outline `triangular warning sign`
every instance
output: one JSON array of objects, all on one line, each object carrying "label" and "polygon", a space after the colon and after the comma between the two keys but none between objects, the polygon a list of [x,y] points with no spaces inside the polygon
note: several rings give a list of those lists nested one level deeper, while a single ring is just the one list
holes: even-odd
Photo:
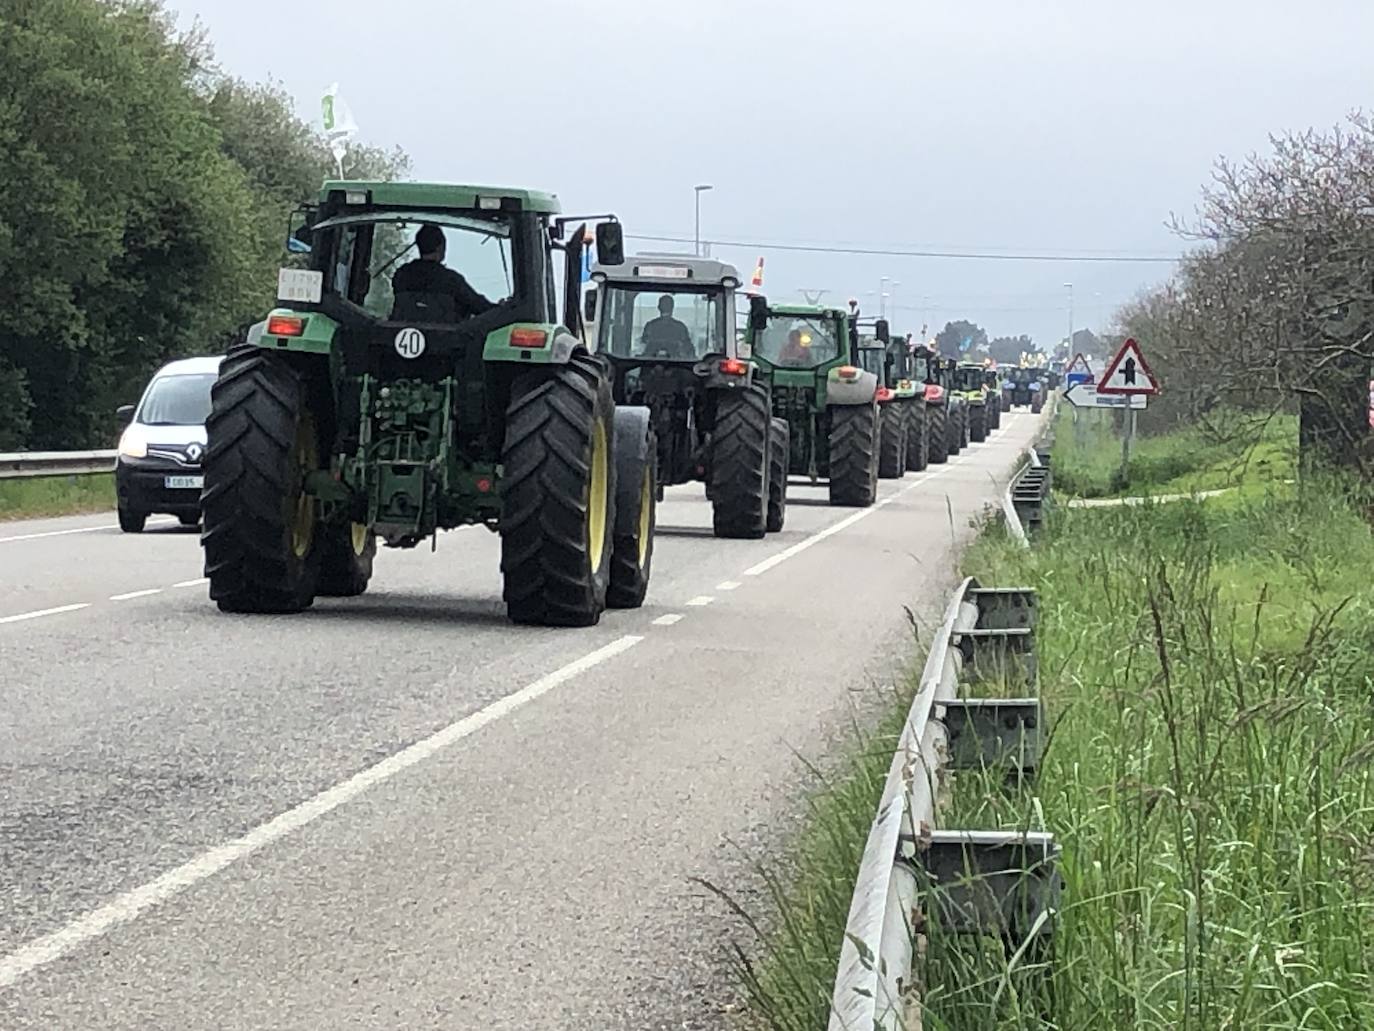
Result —
[{"label": "triangular warning sign", "polygon": [[1091,374],[1091,369],[1084,355],[1081,352],[1076,354],[1066,369],[1066,374],[1078,373]]},{"label": "triangular warning sign", "polygon": [[1159,393],[1158,383],[1145,360],[1136,339],[1128,338],[1108,366],[1097,386],[1097,392],[1105,394],[1154,395]]}]

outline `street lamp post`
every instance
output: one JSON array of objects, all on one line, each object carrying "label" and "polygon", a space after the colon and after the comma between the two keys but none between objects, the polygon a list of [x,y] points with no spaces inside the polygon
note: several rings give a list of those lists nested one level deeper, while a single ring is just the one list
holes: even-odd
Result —
[{"label": "street lamp post", "polygon": [[1071,358],[1074,353],[1073,335],[1074,333],[1074,316],[1073,307],[1074,303],[1073,288],[1073,283],[1069,282],[1064,284],[1068,292],[1068,308],[1069,328],[1067,342],[1067,348]]},{"label": "street lamp post", "polygon": [[713,189],[713,185],[704,184],[694,186],[695,211],[694,256],[701,256],[701,235],[700,231],[701,215],[701,197],[702,193]]}]

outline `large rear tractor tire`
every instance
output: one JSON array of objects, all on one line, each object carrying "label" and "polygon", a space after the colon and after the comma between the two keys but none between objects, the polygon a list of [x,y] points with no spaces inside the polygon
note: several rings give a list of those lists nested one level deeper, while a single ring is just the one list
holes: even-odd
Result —
[{"label": "large rear tractor tire", "polygon": [[926,407],[926,427],[927,459],[930,464],[945,464],[949,456],[948,407],[944,404]]},{"label": "large rear tractor tire", "polygon": [[365,525],[346,523],[319,528],[320,568],[317,591],[320,596],[354,597],[365,593],[371,578],[377,548],[375,536]]},{"label": "large rear tractor tire", "polygon": [[710,464],[711,480],[709,494],[713,508],[713,527],[715,535],[723,538],[756,539],[766,535],[769,494],[769,441],[771,430],[768,392],[762,385],[752,385],[744,389],[723,391],[718,398]]},{"label": "large rear tractor tire", "polygon": [[782,531],[785,522],[786,510],[786,492],[790,451],[790,429],[786,420],[774,417],[770,420],[769,487],[766,529],[770,533]]},{"label": "large rear tractor tire", "polygon": [[879,459],[879,477],[883,479],[899,479],[905,476],[906,468],[907,428],[907,405],[898,401],[890,401],[879,406],[880,436]]},{"label": "large rear tractor tire", "polygon": [[990,415],[990,428],[994,430],[1000,428],[1001,422],[1001,401],[1000,396],[994,394],[989,397],[988,403]]},{"label": "large rear tractor tire", "polygon": [[515,382],[506,416],[500,529],[505,600],[509,617],[516,623],[552,626],[585,626],[597,624],[606,603],[614,541],[616,497],[616,471],[613,451],[615,410],[609,382],[600,361],[576,354],[566,366],[526,373]]},{"label": "large rear tractor tire", "polygon": [[321,557],[316,522],[317,504],[304,490],[305,475],[318,467],[318,444],[304,384],[298,372],[278,356],[251,346],[233,349],[225,359],[212,390],[212,408],[207,423],[208,443],[204,462],[203,543],[210,596],[224,612],[295,613],[309,607],[315,597]]},{"label": "large rear tractor tire", "polygon": [[869,507],[876,501],[878,478],[878,457],[880,426],[877,405],[871,403],[858,405],[838,405],[830,407],[831,425],[829,436],[829,503],[836,506]]},{"label": "large rear tractor tire", "polygon": [[658,447],[648,408],[620,407],[615,410],[614,454],[617,482],[614,540],[606,605],[613,608],[638,608],[643,604],[650,579],[656,522]]},{"label": "large rear tractor tire", "polygon": [[963,446],[962,414],[964,410],[961,404],[950,408],[947,417],[947,453],[951,458],[959,454]]},{"label": "large rear tractor tire", "polygon": [[1040,414],[1043,408],[1043,395],[1040,391],[1031,395],[1030,408],[1032,414]]},{"label": "large rear tractor tire", "polygon": [[909,404],[907,428],[907,443],[906,466],[908,471],[919,472],[926,469],[928,462],[927,439],[927,426],[929,415],[928,409],[924,405],[913,402]]},{"label": "large rear tractor tire", "polygon": [[974,443],[981,443],[986,440],[988,432],[987,420],[988,416],[988,411],[985,405],[974,405],[969,407],[969,440]]}]

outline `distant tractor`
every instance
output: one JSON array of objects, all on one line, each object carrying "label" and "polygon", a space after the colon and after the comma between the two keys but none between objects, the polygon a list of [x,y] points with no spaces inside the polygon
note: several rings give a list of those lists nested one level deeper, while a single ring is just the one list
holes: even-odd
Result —
[{"label": "distant tractor", "polygon": [[987,391],[983,367],[979,363],[964,362],[958,364],[954,371],[954,390],[966,403],[968,440],[978,444],[986,440],[990,428],[989,423],[990,417]]},{"label": "distant tractor", "polygon": [[1029,406],[1032,412],[1037,413],[1042,409],[1044,397],[1044,386],[1041,369],[1030,367],[1017,367],[1009,370],[1002,386],[1003,406],[1009,410],[1015,406]]},{"label": "distant tractor", "polygon": [[918,471],[925,467],[924,418],[924,384],[919,385],[908,375],[909,354],[905,341],[894,341],[891,337],[888,323],[880,318],[873,324],[873,336],[858,336],[857,312],[851,303],[851,329],[858,366],[878,377],[879,386],[877,393],[880,426],[879,477],[885,479],[901,479],[908,470]]},{"label": "distant tractor", "polygon": [[[649,408],[614,405],[611,366],[582,339],[580,294],[585,224],[570,233],[553,194],[499,187],[350,181],[325,183],[318,202],[303,209],[291,249],[306,253],[307,267],[281,270],[279,303],[253,341],[230,350],[213,388],[205,465],[203,542],[210,595],[226,612],[299,612],[317,596],[362,594],[369,582],[378,538],[389,547],[412,548],[444,529],[477,523],[499,533],[506,613],[518,623],[566,626],[594,625],[606,606],[635,607],[643,602],[649,580],[655,519],[656,446]],[[621,226],[607,215],[595,228],[598,257],[607,266],[623,261]],[[555,283],[556,252],[562,252],[563,282]]]},{"label": "distant tractor", "polygon": [[955,392],[953,384],[953,370],[957,362],[953,359],[948,359],[925,347],[918,347],[914,353],[916,370],[924,370],[925,387],[927,459],[932,464],[942,464],[961,450],[965,442],[965,420],[966,406],[962,397]]},{"label": "distant tractor", "polygon": [[877,399],[879,376],[860,367],[851,351],[850,315],[842,309],[811,305],[770,305],[758,295],[752,299],[746,340],[751,360],[758,365],[769,386],[773,414],[789,424],[789,474],[828,481],[831,505],[866,507],[876,502],[881,437]]},{"label": "distant tractor", "polygon": [[999,376],[994,365],[983,369],[983,380],[987,401],[989,417],[989,428],[994,429],[1000,428],[1002,405],[1002,395]]},{"label": "distant tractor", "polygon": [[594,286],[586,301],[588,319],[596,324],[597,350],[611,362],[615,402],[648,407],[657,442],[658,491],[665,486],[703,480],[712,505],[714,534],[724,538],[755,538],[783,529],[789,432],[786,421],[771,416],[768,387],[755,365],[740,358],[735,331],[735,296],[741,280],[735,267],[715,260],[679,255],[636,255],[619,265],[596,265],[590,273]]}]

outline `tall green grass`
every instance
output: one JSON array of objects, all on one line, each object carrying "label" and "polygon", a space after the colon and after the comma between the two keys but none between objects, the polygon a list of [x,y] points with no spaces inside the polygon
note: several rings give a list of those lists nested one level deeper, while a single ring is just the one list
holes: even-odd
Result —
[{"label": "tall green grass", "polygon": [[1209,428],[1194,426],[1163,435],[1136,438],[1125,477],[1121,470],[1122,442],[1113,411],[1060,409],[1055,423],[1055,488],[1063,494],[1088,498],[1141,494],[1173,494],[1271,483],[1293,478],[1297,425],[1296,417],[1279,414],[1263,420],[1237,413],[1218,413]]},{"label": "tall green grass", "polygon": [[0,479],[0,520],[66,515],[113,510],[115,506],[115,491],[113,474],[93,474],[89,475],[4,479]]}]

